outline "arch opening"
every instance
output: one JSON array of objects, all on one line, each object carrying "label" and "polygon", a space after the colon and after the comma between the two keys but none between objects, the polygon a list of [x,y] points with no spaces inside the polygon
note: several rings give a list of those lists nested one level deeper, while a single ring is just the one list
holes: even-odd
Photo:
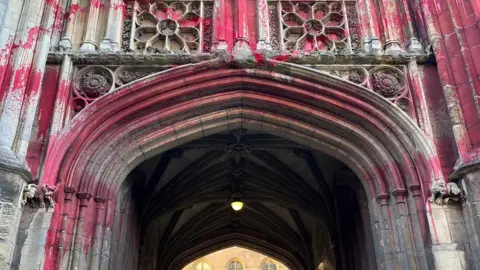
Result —
[{"label": "arch opening", "polygon": [[[72,244],[83,255],[61,251],[46,252],[56,265],[103,264],[101,258],[108,256],[107,265],[140,265],[145,250],[153,252],[153,269],[177,269],[206,252],[233,245],[245,246],[281,260],[291,269],[315,269],[327,255],[334,263],[361,267],[380,266],[395,260],[404,269],[418,265],[427,266],[426,251],[428,229],[424,205],[426,188],[431,181],[441,179],[434,151],[405,113],[374,92],[308,68],[268,60],[269,69],[240,67],[217,61],[207,63],[187,65],[153,75],[122,87],[87,106],[57,139],[47,158],[45,178],[63,186],[65,203],[60,210],[65,216],[73,215],[69,208],[78,208],[71,220],[82,220],[89,216],[95,217],[97,222],[77,223],[73,226],[61,222],[53,223],[51,230],[59,232],[51,240],[59,245]],[[270,150],[254,150],[241,140],[246,134],[250,135],[260,148],[273,144],[301,160],[311,174],[320,177],[322,170],[315,155],[322,155],[344,168],[335,173],[336,181],[309,183],[299,170]],[[125,253],[105,254],[114,248],[101,240],[121,237],[120,246],[131,244]],[[232,217],[233,212],[228,203],[235,194],[246,200],[244,209]],[[294,222],[278,219],[278,224],[271,224],[266,217],[278,218],[271,207],[284,209]],[[322,248],[321,256],[308,254],[305,242],[317,238]],[[185,167],[177,166],[177,171],[164,178],[168,165],[182,159]],[[69,230],[91,232],[65,239],[61,233]],[[362,252],[370,252],[364,266],[356,261]],[[168,237],[178,232],[180,239],[163,238],[157,234],[166,229]],[[320,228],[316,235],[309,235],[305,223]],[[216,226],[200,227],[205,217],[210,217]],[[360,212],[340,218],[338,209]],[[190,232],[174,225],[178,222],[189,223]],[[179,244],[167,252],[158,247],[166,244]],[[145,235],[156,242],[151,246],[143,246]],[[188,232],[204,236],[195,242]],[[335,260],[339,252],[348,261]],[[343,178],[351,180],[339,186],[330,183],[341,183]],[[358,242],[370,246],[359,250]],[[81,250],[84,237],[89,244]],[[265,246],[270,240],[276,243],[273,247]],[[184,219],[195,214],[199,219]],[[350,233],[341,239],[344,230]],[[247,224],[242,232],[237,230]],[[352,224],[363,225],[352,228]]]},{"label": "arch opening", "polygon": [[[365,193],[354,173],[343,163],[328,155],[291,141],[255,130],[241,128],[219,133],[189,142],[151,158],[138,165],[128,176],[122,187],[117,203],[122,208],[113,229],[114,242],[138,242],[138,250],[130,248],[117,255],[112,263],[115,269],[133,269],[136,263],[142,269],[181,269],[189,262],[232,245],[236,245],[262,253],[281,261],[291,269],[327,269],[324,265],[336,266],[340,269],[372,269],[375,255],[371,252],[373,244],[367,230],[369,219]],[[237,212],[229,205],[234,199],[244,202],[244,208]],[[123,258],[132,258],[139,257],[126,264]],[[240,260],[242,267],[248,262]]]}]

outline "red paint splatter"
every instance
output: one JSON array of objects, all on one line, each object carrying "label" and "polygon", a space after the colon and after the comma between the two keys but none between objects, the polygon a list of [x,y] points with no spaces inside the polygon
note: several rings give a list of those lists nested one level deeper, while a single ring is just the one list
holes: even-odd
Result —
[{"label": "red paint splatter", "polygon": [[70,6],[69,13],[68,11],[65,15],[65,19],[68,23],[69,22],[75,17],[79,10],[79,4],[74,4]]},{"label": "red paint splatter", "polygon": [[101,0],[92,0],[91,3],[91,7],[98,8],[96,9],[103,7],[104,5]]},{"label": "red paint splatter", "polygon": [[256,62],[260,65],[265,65],[265,59],[264,55],[255,51],[253,54],[254,57]]},{"label": "red paint splatter", "polygon": [[21,45],[20,46],[24,49],[31,49],[35,43],[39,34],[43,29],[42,30],[39,26],[35,26],[28,31],[28,36],[26,41]]},{"label": "red paint splatter", "polygon": [[289,55],[277,55],[272,58],[277,61],[285,62],[289,60],[291,56]]}]

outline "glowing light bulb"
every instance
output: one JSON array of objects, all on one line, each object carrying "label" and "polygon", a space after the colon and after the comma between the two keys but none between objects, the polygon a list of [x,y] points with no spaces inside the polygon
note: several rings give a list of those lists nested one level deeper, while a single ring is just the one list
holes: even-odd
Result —
[{"label": "glowing light bulb", "polygon": [[235,201],[231,203],[231,206],[234,211],[240,211],[243,207],[244,203],[241,201]]}]

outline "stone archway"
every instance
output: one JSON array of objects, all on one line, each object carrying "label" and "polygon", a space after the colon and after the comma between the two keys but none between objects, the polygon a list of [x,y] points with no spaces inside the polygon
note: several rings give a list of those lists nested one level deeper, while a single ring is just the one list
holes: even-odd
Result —
[{"label": "stone archway", "polygon": [[[124,180],[135,167],[151,157],[200,138],[239,128],[259,130],[327,154],[343,162],[355,173],[365,193],[378,269],[428,269],[427,251],[430,244],[425,205],[431,181],[442,181],[436,155],[422,133],[403,111],[378,95],[364,88],[305,67],[267,60],[268,69],[232,66],[221,61],[213,61],[208,63],[186,65],[153,75],[122,87],[87,106],[56,139],[46,158],[44,178],[45,183],[55,184],[64,190],[59,195],[59,206],[52,221],[46,247],[45,269],[84,267],[110,259],[99,255],[106,247],[103,242],[112,230],[117,198]],[[85,254],[91,248],[95,250],[93,259]],[[73,250],[64,249],[71,245]]]}]

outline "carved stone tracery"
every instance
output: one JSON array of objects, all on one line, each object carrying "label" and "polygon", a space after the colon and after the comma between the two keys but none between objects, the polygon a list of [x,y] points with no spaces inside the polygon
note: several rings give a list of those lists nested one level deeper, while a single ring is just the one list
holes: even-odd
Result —
[{"label": "carved stone tracery", "polygon": [[[351,1],[327,1],[305,2],[288,1],[274,2],[272,1],[269,6],[269,16],[272,45],[275,50],[277,47],[283,50],[299,51],[342,52],[349,52],[352,50],[358,51],[360,46],[358,28],[358,20],[356,9],[355,2]],[[277,41],[280,45],[276,46]],[[281,17],[278,18],[279,13]]]},{"label": "carved stone tracery", "polygon": [[[133,38],[124,30],[124,43],[128,38],[128,47],[123,50],[141,51],[152,53],[179,52],[188,53],[193,53],[202,51],[207,52],[211,51],[213,36],[213,1],[184,1],[180,2],[170,1],[150,1],[150,3],[140,3],[135,2],[132,11],[132,26],[130,27]],[[127,14],[127,19],[131,16]],[[126,22],[125,27],[129,27]]]},{"label": "carved stone tracery", "polygon": [[400,71],[395,68],[389,67],[378,67],[371,71],[370,82],[372,90],[378,93],[387,98],[394,98],[402,94],[405,88],[405,80],[403,75]]},{"label": "carved stone tracery", "polygon": [[114,82],[113,73],[107,68],[100,66],[90,66],[81,70],[75,74],[74,78],[73,89],[74,95],[75,111],[79,111],[89,104],[91,102],[107,93],[114,88]]}]

